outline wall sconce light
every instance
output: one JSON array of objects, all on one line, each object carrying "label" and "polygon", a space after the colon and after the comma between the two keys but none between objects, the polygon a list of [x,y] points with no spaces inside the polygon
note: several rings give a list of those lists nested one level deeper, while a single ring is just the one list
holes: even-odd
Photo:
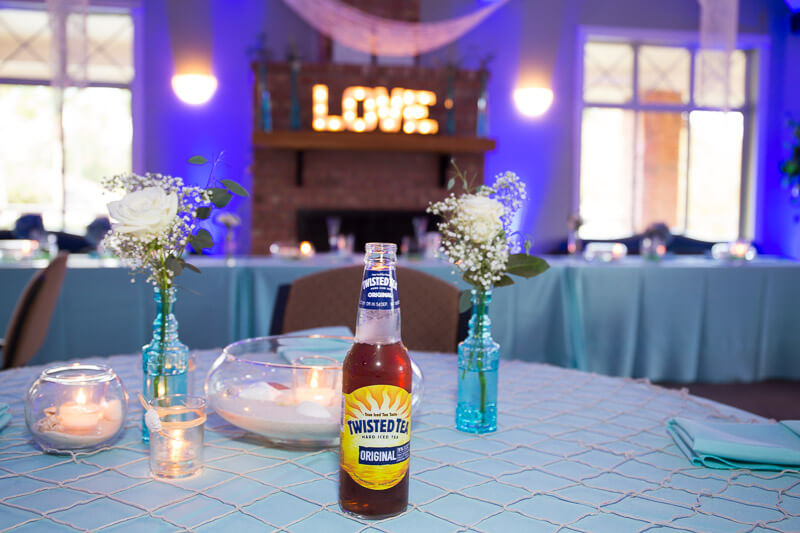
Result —
[{"label": "wall sconce light", "polygon": [[553,94],[552,90],[545,88],[534,88],[524,88],[516,89],[513,94],[514,101],[518,110],[524,115],[530,117],[537,117],[543,115],[550,107],[553,101]]},{"label": "wall sconce light", "polygon": [[216,78],[212,75],[202,74],[181,74],[173,76],[172,81],[172,88],[178,98],[182,101],[190,105],[202,105],[209,101],[216,91],[218,83]]}]

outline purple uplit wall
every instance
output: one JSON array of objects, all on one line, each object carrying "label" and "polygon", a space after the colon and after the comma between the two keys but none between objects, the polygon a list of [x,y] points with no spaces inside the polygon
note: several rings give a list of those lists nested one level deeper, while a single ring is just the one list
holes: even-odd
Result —
[{"label": "purple uplit wall", "polygon": [[[237,180],[251,191],[252,185],[248,170],[251,158],[252,110],[252,85],[247,50],[255,44],[260,32],[266,32],[268,43],[276,57],[283,57],[293,37],[303,58],[316,59],[316,34],[300,20],[279,0],[184,0],[183,21],[174,23],[175,9],[168,11],[163,0],[146,0],[143,11],[144,76],[141,85],[145,94],[141,106],[144,116],[144,167],[138,171],[154,171],[182,176],[191,184],[206,184],[211,166],[191,166],[186,162],[192,155],[202,155],[210,160],[224,150],[223,160],[215,173],[217,177]],[[212,70],[218,81],[218,89],[209,102],[199,106],[188,105],[178,99],[170,86],[175,67],[174,49],[189,48],[196,37],[195,32],[206,32],[206,39],[212,43]],[[226,209],[237,213],[243,220],[236,233],[238,250],[249,250],[250,213],[248,200],[234,198]],[[211,220],[203,224],[214,236],[216,253],[222,253],[223,227]]]},{"label": "purple uplit wall", "polygon": [[[565,236],[565,221],[572,208],[575,155],[575,77],[576,35],[579,25],[694,31],[700,26],[698,0],[672,0],[665,2],[634,0],[511,0],[454,46],[422,57],[423,65],[443,64],[453,56],[469,69],[490,54],[489,111],[490,136],[498,140],[498,150],[487,155],[486,176],[513,169],[528,183],[530,199],[520,229],[534,238],[537,250],[546,250]],[[249,187],[250,142],[252,127],[251,93],[252,89],[246,50],[256,42],[258,34],[265,31],[273,59],[284,59],[290,42],[295,42],[304,61],[317,61],[318,36],[279,0],[191,0],[180,25],[170,24],[164,1],[146,0],[143,7],[142,56],[141,134],[144,169],[185,176],[190,182],[205,183],[208,169],[188,166],[185,161],[194,154],[213,155],[224,149],[226,162],[218,176],[236,179]],[[789,138],[784,119],[787,112],[800,116],[800,37],[789,33],[789,11],[783,0],[740,0],[740,32],[769,35],[771,42],[765,162],[757,181],[755,238],[765,252],[800,257],[800,224],[793,222],[800,211],[790,205],[787,192],[780,188],[778,165],[787,153],[783,143]],[[208,104],[196,108],[182,103],[173,94],[170,83],[174,68],[172,44],[194,25],[206,29],[213,51],[213,69],[220,86]],[[544,116],[534,120],[521,116],[515,108],[511,96],[517,84],[534,78],[548,83],[555,94],[553,106]],[[469,12],[485,4],[484,0],[422,0],[421,20],[437,20]],[[248,248],[249,203],[236,199],[230,207],[244,218],[238,241],[243,250]],[[210,228],[219,237],[220,228]]]},{"label": "purple uplit wall", "polygon": [[778,170],[780,163],[790,154],[787,145],[792,134],[785,122],[788,114],[800,119],[800,35],[790,33],[787,15],[776,8],[771,14],[770,20],[773,56],[774,60],[770,67],[771,90],[769,96],[769,125],[766,132],[767,153],[766,151],[767,170],[758,183],[758,202],[756,212],[756,241],[760,243],[765,251],[800,259],[800,208],[791,204],[788,191],[780,186],[781,175]]}]

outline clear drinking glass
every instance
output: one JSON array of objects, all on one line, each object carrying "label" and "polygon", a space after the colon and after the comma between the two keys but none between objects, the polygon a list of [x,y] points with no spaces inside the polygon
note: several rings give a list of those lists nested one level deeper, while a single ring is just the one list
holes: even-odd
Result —
[{"label": "clear drinking glass", "polygon": [[331,216],[325,218],[328,235],[328,239],[330,250],[330,252],[334,252],[338,251],[338,240],[341,224],[341,217]]},{"label": "clear drinking glass", "polygon": [[200,397],[177,394],[152,399],[148,404],[158,415],[162,429],[150,432],[150,469],[153,476],[167,478],[181,478],[196,474],[202,467],[206,400]]}]

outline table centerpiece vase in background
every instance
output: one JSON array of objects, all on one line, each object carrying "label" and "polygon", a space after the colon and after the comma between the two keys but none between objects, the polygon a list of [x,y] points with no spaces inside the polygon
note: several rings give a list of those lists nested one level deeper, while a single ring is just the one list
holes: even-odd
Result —
[{"label": "table centerpiece vase in background", "polygon": [[474,433],[485,433],[495,431],[497,427],[497,389],[500,346],[491,336],[491,321],[489,317],[489,307],[492,297],[492,289],[471,289],[472,314],[469,323],[469,332],[467,338],[458,345],[458,383],[456,421],[456,428],[462,431]]},{"label": "table centerpiece vase in background", "polygon": [[[154,296],[157,312],[153,325],[153,337],[150,343],[143,347],[142,357],[144,381],[143,386],[143,395],[147,401],[175,394],[187,394],[187,375],[189,359],[189,348],[181,342],[178,336],[178,322],[173,312],[176,299],[176,288],[156,286],[154,290]],[[144,412],[142,417],[142,437],[145,442],[149,440],[149,431],[144,421]]]}]

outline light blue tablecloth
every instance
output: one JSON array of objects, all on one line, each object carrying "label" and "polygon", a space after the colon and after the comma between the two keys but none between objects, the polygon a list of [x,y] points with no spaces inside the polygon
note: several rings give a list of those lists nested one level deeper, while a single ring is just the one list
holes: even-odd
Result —
[{"label": "light blue tablecloth", "polygon": [[[161,481],[149,477],[147,448],[140,443],[138,402],[132,402],[124,435],[111,449],[72,456],[43,455],[32,443],[21,416],[23,393],[40,368],[30,367],[0,373],[0,401],[9,402],[15,418],[0,434],[0,530],[23,531],[194,531],[203,532],[248,531],[334,532],[569,531],[800,531],[800,475],[793,473],[714,470],[692,466],[664,431],[672,417],[756,421],[751,415],[681,393],[634,381],[516,361],[500,362],[498,432],[480,437],[453,430],[456,362],[453,355],[414,353],[428,381],[421,411],[412,424],[410,506],[404,515],[378,522],[362,522],[343,515],[337,506],[338,450],[296,451],[272,448],[210,413],[206,426],[205,465],[202,472],[187,480]],[[141,364],[138,354],[108,360],[132,392],[141,384]],[[206,353],[197,356],[201,378],[216,354]]]},{"label": "light blue tablecloth", "polygon": [[717,382],[751,381],[769,378],[800,379],[800,328],[796,326],[800,311],[800,264],[787,261],[764,259],[742,265],[697,258],[682,258],[657,264],[632,259],[616,264],[595,264],[577,263],[564,269],[570,301],[567,305],[572,312],[570,328],[576,367],[605,374],[684,382],[702,381]]},{"label": "light blue tablecloth", "polygon": [[[774,377],[800,379],[800,328],[796,326],[800,310],[800,265],[794,262],[764,259],[738,266],[699,258],[683,258],[655,264],[632,258],[616,264],[598,264],[562,258],[550,258],[552,268],[544,275],[495,291],[490,311],[495,339],[501,346],[501,357],[548,363],[614,375],[676,381],[750,381]],[[222,259],[196,259],[204,274],[184,273],[178,282],[188,290],[180,291],[176,307],[181,339],[195,350],[224,345],[242,338],[269,335],[277,289],[299,277],[324,269],[358,263],[358,259],[345,260],[321,255],[303,262],[262,258],[240,259],[230,266]],[[49,336],[35,363],[83,356],[135,352],[149,340],[155,309],[150,288],[140,280],[132,285],[126,269],[72,256]],[[33,268],[0,264],[0,325],[6,324],[22,288],[33,273]],[[419,261],[402,263],[455,283],[459,282],[445,263]]]}]

